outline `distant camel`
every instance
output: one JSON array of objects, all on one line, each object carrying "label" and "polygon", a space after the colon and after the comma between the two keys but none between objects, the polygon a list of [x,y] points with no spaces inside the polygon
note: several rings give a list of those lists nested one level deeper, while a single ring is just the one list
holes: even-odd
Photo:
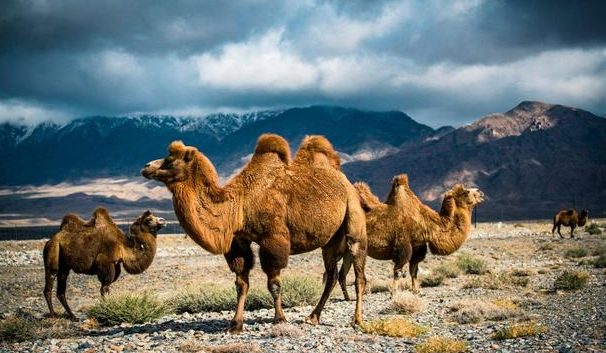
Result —
[{"label": "distant camel", "polygon": [[571,228],[571,238],[574,238],[574,229],[578,226],[584,226],[588,219],[588,210],[584,208],[581,212],[579,216],[575,210],[571,209],[567,210],[562,210],[557,213],[554,217],[553,223],[552,236],[553,236],[556,229],[561,238],[565,238],[561,235],[560,229],[562,225],[567,226]]},{"label": "distant camel", "polygon": [[57,296],[71,320],[78,321],[69,307],[65,297],[67,278],[71,269],[76,273],[92,275],[97,275],[101,285],[100,291],[102,296],[109,293],[109,285],[117,280],[121,273],[121,263],[129,274],[140,274],[151,265],[156,253],[156,234],[165,224],[164,219],[156,217],[149,211],[144,212],[130,227],[130,235],[126,235],[113,221],[105,208],[97,208],[90,221],[86,222],[74,214],[68,214],[64,217],[59,230],[45,245],[43,252],[46,283],[44,293],[51,317],[56,316],[52,303],[52,293],[54,278],[58,278]]}]

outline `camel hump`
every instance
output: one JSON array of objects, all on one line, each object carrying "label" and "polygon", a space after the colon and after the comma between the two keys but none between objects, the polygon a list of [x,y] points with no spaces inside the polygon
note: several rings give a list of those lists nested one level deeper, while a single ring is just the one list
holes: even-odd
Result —
[{"label": "camel hump", "polygon": [[114,224],[113,220],[110,215],[107,209],[103,207],[99,207],[94,211],[93,216],[90,222],[92,226],[99,227],[104,226],[110,224]]},{"label": "camel hump", "polygon": [[572,209],[569,210],[568,211],[567,209],[566,214],[570,216],[574,214],[576,212]]},{"label": "camel hump", "polygon": [[409,187],[409,183],[407,174],[401,174],[396,176],[395,176],[392,181],[392,187],[396,187],[401,186]]},{"label": "camel hump", "polygon": [[63,217],[59,230],[62,231],[72,232],[77,231],[87,226],[86,222],[76,215],[72,213],[68,213]]},{"label": "camel hump", "polygon": [[332,145],[326,137],[318,135],[311,135],[304,138],[295,157],[295,161],[302,162],[306,162],[311,165],[316,166],[321,166],[327,164],[337,170],[340,168],[341,161],[339,156]]},{"label": "camel hump", "polygon": [[360,200],[360,202],[363,208],[367,212],[381,204],[380,200],[373,194],[370,188],[366,183],[361,182],[357,182],[353,185],[356,189]]},{"label": "camel hump", "polygon": [[255,155],[259,155],[267,153],[276,153],[279,157],[285,164],[289,164],[291,156],[290,152],[290,148],[288,142],[282,137],[278,135],[274,134],[264,134],[259,137],[254,153]]}]

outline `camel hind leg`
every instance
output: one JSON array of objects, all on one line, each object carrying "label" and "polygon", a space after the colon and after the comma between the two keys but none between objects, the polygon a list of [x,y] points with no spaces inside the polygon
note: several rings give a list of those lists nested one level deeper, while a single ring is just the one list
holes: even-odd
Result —
[{"label": "camel hind leg", "polygon": [[57,315],[53,308],[52,299],[52,292],[54,284],[54,281],[57,276],[59,268],[59,256],[60,248],[57,242],[52,240],[46,242],[43,252],[44,265],[45,269],[45,283],[44,294],[47,305],[49,309],[48,317],[56,317]]},{"label": "camel hind leg", "polygon": [[574,238],[574,231],[576,227],[575,225],[571,225],[571,234],[570,238]]},{"label": "camel hind leg", "polygon": [[319,323],[319,318],[324,306],[337,282],[337,265],[338,261],[341,257],[339,253],[344,239],[340,236],[335,236],[329,243],[322,248],[322,253],[326,276],[325,288],[318,303],[310,315],[304,321],[309,324],[316,325]]},{"label": "camel hind leg", "polygon": [[349,272],[353,263],[353,258],[347,254],[343,258],[343,262],[340,270],[338,276],[338,281],[342,291],[343,296],[345,301],[351,301],[351,297],[349,295],[347,288],[347,284],[346,280]]},{"label": "camel hind leg", "polygon": [[57,278],[58,282],[57,289],[57,296],[59,300],[63,306],[69,318],[73,321],[78,321],[78,320],[71,310],[67,302],[66,298],[66,294],[67,280],[69,273],[70,269],[68,267],[60,266]]},{"label": "camel hind leg", "polygon": [[561,238],[563,239],[564,238],[562,234],[561,233],[561,227],[560,223],[557,227],[557,230],[560,237]]},{"label": "camel hind leg", "polygon": [[244,307],[249,288],[249,273],[254,264],[254,256],[252,252],[250,241],[242,240],[237,238],[233,241],[229,252],[224,255],[230,269],[230,270],[236,274],[235,284],[237,293],[237,305],[235,315],[231,321],[229,327],[229,331],[233,333],[241,332],[243,328]]},{"label": "camel hind leg", "polygon": [[356,304],[355,310],[352,322],[353,326],[363,324],[362,309],[363,296],[366,284],[365,271],[365,267],[367,251],[366,219],[364,211],[361,206],[356,192],[348,201],[348,207],[346,215],[346,228],[347,232],[345,237],[347,247],[346,252],[347,256],[352,258],[355,276]]},{"label": "camel hind leg", "polygon": [[399,285],[406,276],[405,272],[403,270],[404,265],[410,262],[413,252],[412,245],[409,243],[405,243],[400,247],[396,249],[396,253],[394,258],[393,281],[393,291],[394,293],[399,290]]}]

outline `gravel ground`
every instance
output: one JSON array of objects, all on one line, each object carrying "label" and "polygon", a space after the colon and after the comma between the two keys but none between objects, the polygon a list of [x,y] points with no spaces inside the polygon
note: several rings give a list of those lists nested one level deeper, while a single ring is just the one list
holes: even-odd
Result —
[{"label": "gravel ground", "polygon": [[[430,328],[430,332],[417,338],[396,338],[367,334],[349,326],[355,303],[342,301],[336,289],[325,308],[318,327],[301,323],[312,307],[297,307],[284,310],[290,323],[276,327],[270,323],[274,311],[264,309],[246,313],[244,333],[237,335],[227,334],[225,330],[233,312],[170,315],[144,325],[124,325],[106,328],[86,328],[87,321],[72,324],[75,336],[70,338],[14,343],[0,343],[0,351],[59,352],[162,351],[219,351],[230,352],[247,351],[278,352],[297,351],[330,352],[389,352],[414,351],[414,345],[435,334],[466,340],[472,352],[573,352],[606,351],[606,272],[564,257],[566,249],[581,246],[591,251],[606,244],[605,235],[590,235],[580,230],[576,239],[551,238],[549,223],[545,221],[526,223],[480,223],[468,241],[457,254],[471,254],[486,260],[494,277],[517,268],[529,272],[529,283],[525,288],[505,282],[493,289],[479,288],[464,288],[469,281],[491,277],[468,275],[446,280],[441,286],[422,289],[421,297],[425,304],[425,309],[406,318]],[[213,283],[232,284],[234,279],[221,257],[205,253],[190,240],[180,236],[160,237],[158,255],[149,270],[138,276],[125,275],[111,286],[114,293],[150,291],[162,298],[168,298],[191,286],[200,287]],[[40,252],[44,241],[0,242],[0,312],[3,316],[21,309],[41,318],[47,309],[42,296],[43,270]],[[512,300],[518,305],[517,314],[503,321],[482,321],[472,324],[458,324],[450,307],[463,300],[482,302],[498,299]],[[81,309],[97,300],[99,286],[95,277],[72,274],[68,282],[68,300],[82,320],[86,320]],[[500,341],[491,340],[491,334],[506,325],[531,319],[549,330],[537,336]],[[323,271],[320,253],[316,252],[292,257],[286,273],[302,273],[320,280]],[[585,289],[572,292],[552,291],[554,279],[564,270],[584,270],[590,275]],[[365,321],[390,316],[385,313],[391,301],[391,293],[366,294],[364,301]],[[369,259],[366,273],[370,283],[388,282],[391,275],[391,263]],[[448,257],[429,256],[421,265],[421,277],[430,275],[437,266],[456,258],[456,254]],[[266,279],[257,265],[251,275],[251,283],[264,284]]]}]

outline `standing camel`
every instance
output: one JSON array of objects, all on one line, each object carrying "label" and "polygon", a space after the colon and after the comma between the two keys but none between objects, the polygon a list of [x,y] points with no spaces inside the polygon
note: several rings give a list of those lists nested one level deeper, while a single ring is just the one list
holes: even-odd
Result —
[{"label": "standing camel", "polygon": [[333,168],[317,168],[309,164],[309,153],[319,152],[313,146],[315,139],[306,139],[294,161],[290,164],[290,149],[283,137],[265,133],[259,139],[251,161],[223,187],[219,185],[215,168],[205,155],[196,149],[177,141],[170,144],[167,157],[149,162],[141,171],[144,177],[163,182],[172,194],[175,213],[186,233],[200,246],[211,253],[224,255],[230,268],[236,275],[237,303],[236,312],[229,326],[230,332],[241,332],[243,327],[243,310],[249,287],[249,274],[254,260],[250,242],[258,243],[261,266],[267,277],[267,287],[274,300],[274,323],[286,322],[281,303],[281,270],[287,266],[290,255],[299,254],[321,248],[326,272],[332,274],[326,283],[321,299],[305,322],[317,325],[322,310],[337,280],[337,260],[345,254],[351,256],[356,278],[356,290],[357,300],[353,324],[362,324],[362,298],[365,284],[364,271],[367,239],[365,217],[355,189],[341,172]]},{"label": "standing camel", "polygon": [[574,238],[574,231],[577,226],[584,226],[588,220],[588,209],[583,209],[579,215],[573,208],[568,210],[561,210],[554,216],[552,232],[552,237],[556,229],[561,238],[565,238],[561,235],[560,229],[562,225],[567,226],[571,228],[571,238]]},{"label": "standing camel", "polygon": [[91,275],[97,275],[101,285],[100,291],[102,296],[109,293],[109,285],[117,280],[121,272],[121,264],[129,274],[138,274],[144,272],[151,264],[156,254],[156,234],[165,225],[165,221],[161,218],[156,217],[149,211],[144,212],[130,227],[130,235],[125,235],[122,231],[113,221],[105,208],[97,208],[89,222],[84,221],[74,214],[67,214],[64,218],[59,230],[44,246],[43,255],[45,270],[45,282],[44,295],[50,312],[48,316],[56,316],[52,303],[52,292],[54,279],[57,278],[57,296],[71,320],[78,321],[69,307],[65,296],[68,276],[71,269],[76,273]]},{"label": "standing camel", "polygon": [[[367,212],[368,256],[380,260],[393,260],[394,290],[398,280],[405,277],[403,266],[408,262],[413,292],[419,293],[418,264],[425,259],[428,245],[431,252],[438,255],[449,255],[459,249],[469,236],[471,229],[471,214],[474,207],[483,201],[483,192],[474,188],[465,188],[459,183],[445,193],[440,212],[436,212],[421,202],[409,187],[407,174],[402,174],[393,178],[391,190],[385,203],[380,202],[365,183],[356,183],[363,207]],[[346,300],[350,300],[346,286],[346,278],[351,265],[351,260],[345,257],[339,275],[339,282]]]}]

